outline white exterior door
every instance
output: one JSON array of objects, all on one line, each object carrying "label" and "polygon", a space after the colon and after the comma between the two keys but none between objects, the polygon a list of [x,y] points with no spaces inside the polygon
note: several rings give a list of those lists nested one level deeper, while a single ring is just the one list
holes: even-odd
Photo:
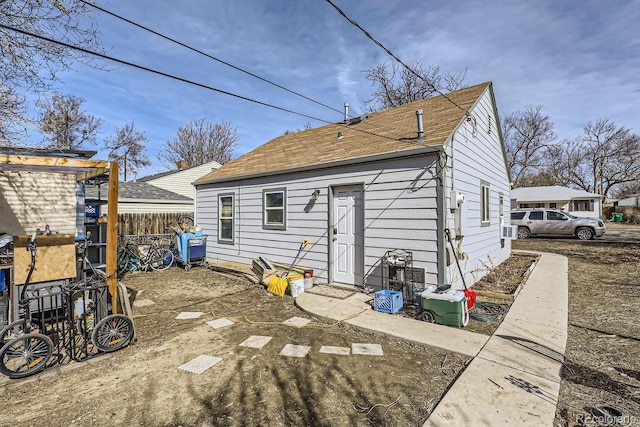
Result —
[{"label": "white exterior door", "polygon": [[363,250],[363,193],[362,187],[358,186],[334,187],[333,210],[333,237],[332,258],[333,281],[348,284],[356,284],[357,280],[362,278],[364,261]]}]

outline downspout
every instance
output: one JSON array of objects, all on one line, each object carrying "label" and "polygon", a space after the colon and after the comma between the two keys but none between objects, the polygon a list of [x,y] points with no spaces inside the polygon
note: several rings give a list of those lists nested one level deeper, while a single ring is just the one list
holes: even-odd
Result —
[{"label": "downspout", "polygon": [[437,216],[437,280],[438,286],[443,285],[447,283],[446,272],[446,258],[447,254],[446,247],[446,239],[445,235],[446,219],[445,179],[446,171],[446,154],[443,147],[438,153],[436,164],[436,172],[437,182],[436,186]]}]

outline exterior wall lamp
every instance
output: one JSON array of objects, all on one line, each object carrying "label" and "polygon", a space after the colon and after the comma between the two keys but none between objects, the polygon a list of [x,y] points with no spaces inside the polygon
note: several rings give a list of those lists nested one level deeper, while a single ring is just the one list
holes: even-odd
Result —
[{"label": "exterior wall lamp", "polygon": [[311,197],[314,201],[317,200],[320,193],[320,191],[321,190],[317,189],[312,193]]}]

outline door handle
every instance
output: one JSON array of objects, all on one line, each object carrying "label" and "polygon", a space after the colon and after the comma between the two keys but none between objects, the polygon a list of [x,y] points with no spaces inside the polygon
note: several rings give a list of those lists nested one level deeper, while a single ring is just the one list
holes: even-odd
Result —
[{"label": "door handle", "polygon": [[336,241],[337,239],[337,235],[336,237],[337,231],[338,233],[337,227],[334,226],[333,229],[333,234],[332,241]]}]

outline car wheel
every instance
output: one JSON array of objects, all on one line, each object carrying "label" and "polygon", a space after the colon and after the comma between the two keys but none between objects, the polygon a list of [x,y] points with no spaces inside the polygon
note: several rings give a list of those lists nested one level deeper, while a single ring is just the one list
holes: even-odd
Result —
[{"label": "car wheel", "polygon": [[524,239],[529,238],[531,234],[529,229],[525,227],[518,227],[518,239]]},{"label": "car wheel", "polygon": [[587,228],[583,227],[576,230],[576,235],[578,239],[583,240],[590,240],[594,238],[595,234],[590,228]]}]

